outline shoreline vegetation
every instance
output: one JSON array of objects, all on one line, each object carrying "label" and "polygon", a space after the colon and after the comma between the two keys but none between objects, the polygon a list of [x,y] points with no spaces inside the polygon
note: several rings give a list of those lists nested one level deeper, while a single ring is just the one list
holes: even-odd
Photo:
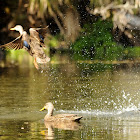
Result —
[{"label": "shoreline vegetation", "polygon": [[[113,4],[111,1],[97,2],[91,1],[83,3],[80,1],[76,2],[70,1],[65,2],[65,1],[61,2],[56,0],[52,1],[42,1],[41,0],[39,4],[38,1],[30,0],[25,1],[19,0],[14,1],[16,2],[10,2],[4,1],[2,6],[0,6],[2,11],[1,20],[0,40],[0,44],[4,44],[15,38],[18,34],[14,32],[8,30],[16,24],[20,24],[24,26],[26,31],[31,27],[37,27],[49,25],[49,29],[45,41],[46,46],[45,50],[47,55],[51,57],[51,63],[56,63],[60,62],[59,58],[53,56],[61,55],[66,53],[70,54],[71,61],[75,61],[78,63],[85,63],[94,64],[98,63],[105,64],[139,63],[140,55],[139,29],[138,31],[139,25],[134,25],[128,26],[132,21],[127,20],[128,14],[129,12],[129,17],[139,20],[139,9],[140,3],[138,4],[132,1],[122,2],[116,0]],[[32,58],[26,56],[27,53],[23,50],[14,51],[12,50],[8,51],[4,51],[0,50],[0,67],[8,67],[16,65],[22,64],[26,62],[31,66]],[[125,23],[120,22],[121,14],[118,18],[118,11],[121,11],[123,14],[123,19]],[[63,60],[62,59],[62,63],[67,61]],[[103,10],[105,14],[101,14]],[[115,20],[116,17],[119,20]],[[132,27],[137,26],[133,29]]]},{"label": "shoreline vegetation", "polygon": [[[51,60],[48,64],[48,65],[53,64],[53,65],[62,64],[73,63],[73,62],[77,64],[97,65],[105,65],[105,66],[107,65],[111,66],[116,65],[125,65],[130,66],[130,67],[135,65],[140,64],[140,48],[138,47],[133,47],[135,48],[124,49],[124,51],[126,54],[126,58],[120,60],[114,59],[115,60],[101,59],[78,59],[73,52],[69,52],[68,50],[60,50],[56,52],[50,56]],[[13,51],[9,51],[6,56],[5,59],[1,60],[0,61],[0,68],[17,67],[15,66],[26,67],[32,68],[34,67],[32,63],[33,59],[31,56],[29,56],[27,52],[23,50],[19,50],[17,51],[11,50]]]}]

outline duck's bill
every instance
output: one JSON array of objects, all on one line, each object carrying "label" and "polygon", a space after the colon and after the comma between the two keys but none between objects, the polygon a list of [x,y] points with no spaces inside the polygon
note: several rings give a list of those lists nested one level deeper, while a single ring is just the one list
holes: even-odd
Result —
[{"label": "duck's bill", "polygon": [[15,28],[11,28],[10,30],[15,30]]},{"label": "duck's bill", "polygon": [[39,110],[41,111],[45,110],[44,106],[42,109]]}]

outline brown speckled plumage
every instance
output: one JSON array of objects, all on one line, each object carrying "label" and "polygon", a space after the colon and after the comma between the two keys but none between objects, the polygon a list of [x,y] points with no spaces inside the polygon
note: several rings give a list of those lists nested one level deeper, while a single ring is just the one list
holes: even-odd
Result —
[{"label": "brown speckled plumage", "polygon": [[[6,44],[0,46],[0,48],[7,49],[12,49],[16,50],[25,48],[24,49],[32,56],[33,56],[34,60],[34,64],[37,69],[38,69],[38,63],[40,64],[44,64],[50,61],[50,58],[46,56],[42,47],[45,47],[44,40],[45,36],[47,32],[47,27],[45,28],[31,28],[29,29],[30,35],[28,35],[26,31],[24,31],[22,26],[20,25],[16,25],[15,27],[10,29],[11,30],[15,30],[19,32],[20,34],[16,39]],[[26,43],[28,46],[28,47],[25,45],[24,44],[25,41]]]},{"label": "brown speckled plumage", "polygon": [[62,122],[74,121],[79,122],[82,117],[83,116],[79,116],[75,114],[58,114],[53,116],[53,112],[54,108],[53,104],[50,102],[46,103],[45,106],[39,111],[48,110],[48,112],[44,118],[45,121],[51,121],[49,122],[58,121],[64,121]]}]

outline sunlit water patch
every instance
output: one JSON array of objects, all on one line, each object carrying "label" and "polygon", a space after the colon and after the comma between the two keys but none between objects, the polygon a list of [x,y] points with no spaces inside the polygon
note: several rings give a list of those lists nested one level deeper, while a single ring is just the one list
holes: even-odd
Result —
[{"label": "sunlit water patch", "polygon": [[[109,67],[105,66],[105,68],[101,71],[97,69],[97,65],[91,64],[90,65],[84,64],[79,65],[79,64],[71,62],[72,63],[58,64],[49,64],[47,71],[38,71],[34,68],[30,69],[21,67],[5,69],[0,69],[0,98],[1,96],[0,105],[0,139],[47,139],[50,133],[49,138],[56,139],[69,139],[73,140],[78,139],[94,139],[92,138],[101,139],[140,139],[140,110],[140,70],[139,66],[126,68],[113,66]],[[80,127],[76,126],[78,130],[68,130],[46,126],[43,120],[44,117],[47,112],[39,112],[46,102],[51,102],[54,104],[55,109],[53,114],[64,113],[71,113],[78,114],[83,116]]]}]

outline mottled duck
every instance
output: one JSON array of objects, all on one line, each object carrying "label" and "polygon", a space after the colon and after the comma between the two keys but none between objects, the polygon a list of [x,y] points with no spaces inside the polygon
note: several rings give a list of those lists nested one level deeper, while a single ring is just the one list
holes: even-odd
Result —
[{"label": "mottled duck", "polygon": [[50,61],[50,58],[46,56],[46,54],[44,52],[43,47],[45,47],[44,40],[45,36],[47,32],[47,27],[45,28],[31,28],[29,29],[30,35],[28,35],[26,31],[24,31],[22,26],[20,25],[16,25],[15,27],[10,29],[10,30],[14,30],[19,32],[20,34],[16,39],[6,44],[0,46],[0,48],[8,49],[12,49],[16,50],[21,49],[25,49],[32,57],[33,55],[34,60],[34,64],[37,69],[38,69],[38,64],[45,64]]},{"label": "mottled duck", "polygon": [[50,102],[46,103],[45,106],[39,111],[48,110],[48,112],[44,118],[44,120],[50,122],[55,122],[53,121],[57,122],[60,121],[60,122],[64,121],[62,122],[68,122],[72,121],[79,122],[82,117],[83,116],[78,116],[75,114],[58,114],[53,116],[53,112],[54,108],[53,104]]}]

